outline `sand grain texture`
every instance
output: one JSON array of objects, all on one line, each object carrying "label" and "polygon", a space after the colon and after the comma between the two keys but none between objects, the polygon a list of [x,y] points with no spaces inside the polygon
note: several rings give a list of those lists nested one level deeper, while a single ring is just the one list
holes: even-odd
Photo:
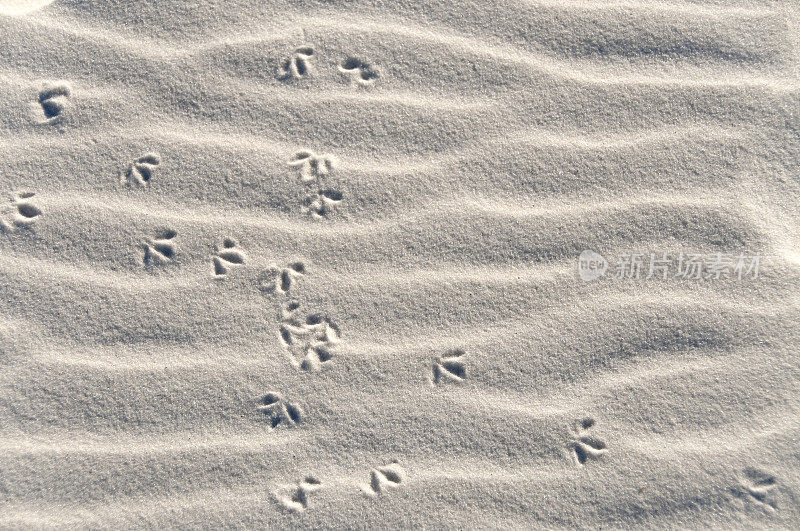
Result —
[{"label": "sand grain texture", "polygon": [[[800,12],[795,2],[602,0],[424,1],[102,1],[4,2],[0,2],[0,522],[2,528],[797,528],[800,524],[800,419],[798,350],[800,343]],[[758,279],[616,278],[613,270],[593,282],[580,279],[576,260],[585,249],[610,257],[626,253],[758,253],[763,259]]]}]

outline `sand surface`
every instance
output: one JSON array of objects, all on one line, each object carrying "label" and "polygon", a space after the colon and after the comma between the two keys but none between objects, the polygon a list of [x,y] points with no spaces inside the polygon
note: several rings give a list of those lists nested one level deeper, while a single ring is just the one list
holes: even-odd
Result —
[{"label": "sand surface", "polygon": [[800,525],[800,11],[795,1],[693,0],[262,1],[258,0],[0,1],[0,528],[725,528],[792,529]]}]

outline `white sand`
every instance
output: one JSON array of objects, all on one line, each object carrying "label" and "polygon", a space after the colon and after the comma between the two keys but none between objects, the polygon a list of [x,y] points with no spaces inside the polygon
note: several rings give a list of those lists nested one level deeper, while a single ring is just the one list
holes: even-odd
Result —
[{"label": "white sand", "polygon": [[[1,528],[443,528],[797,528],[800,524],[800,212],[800,10],[796,1],[517,0],[440,2],[207,0],[0,2],[0,486]],[[761,256],[759,277],[686,279],[676,273],[644,279],[650,255]],[[583,250],[593,250],[610,262],[604,277],[583,281],[576,265]],[[616,278],[617,256],[644,253],[642,278]]]}]

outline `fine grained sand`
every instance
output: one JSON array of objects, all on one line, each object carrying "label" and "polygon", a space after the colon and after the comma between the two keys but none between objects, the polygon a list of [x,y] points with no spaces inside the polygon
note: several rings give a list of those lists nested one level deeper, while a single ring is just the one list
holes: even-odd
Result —
[{"label": "fine grained sand", "polygon": [[[796,528],[800,523],[800,404],[798,400],[800,329],[800,110],[798,9],[796,2],[602,0],[416,1],[83,1],[27,2],[0,0],[0,521],[0,528],[82,527],[613,528]],[[617,278],[613,266],[598,280],[583,281],[576,265],[584,249],[607,258],[634,253],[760,255],[758,278]]]}]

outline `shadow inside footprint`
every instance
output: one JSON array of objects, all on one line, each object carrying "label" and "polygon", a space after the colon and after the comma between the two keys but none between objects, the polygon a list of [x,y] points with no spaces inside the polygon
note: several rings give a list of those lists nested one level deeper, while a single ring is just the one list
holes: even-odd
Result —
[{"label": "shadow inside footprint", "polygon": [[62,115],[67,103],[67,99],[71,93],[71,87],[65,82],[57,82],[41,90],[38,96],[38,101],[43,111],[44,116],[47,121],[51,121]]}]

